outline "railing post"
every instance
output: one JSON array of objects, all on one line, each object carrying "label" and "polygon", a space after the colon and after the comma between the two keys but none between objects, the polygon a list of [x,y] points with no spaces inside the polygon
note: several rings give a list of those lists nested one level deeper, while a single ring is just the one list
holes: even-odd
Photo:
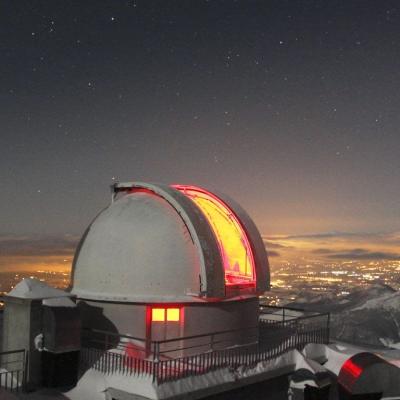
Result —
[{"label": "railing post", "polygon": [[158,379],[158,361],[159,360],[153,359],[152,366],[152,382],[155,383]]},{"label": "railing post", "polygon": [[330,312],[328,312],[327,319],[327,343],[325,344],[329,344],[330,342]]},{"label": "railing post", "polygon": [[22,387],[22,391],[26,391],[27,387],[28,376],[29,366],[29,351],[25,349],[23,355],[23,368]]},{"label": "railing post", "polygon": [[153,360],[155,361],[159,361],[159,351],[160,349],[159,342],[155,341],[153,347]]}]

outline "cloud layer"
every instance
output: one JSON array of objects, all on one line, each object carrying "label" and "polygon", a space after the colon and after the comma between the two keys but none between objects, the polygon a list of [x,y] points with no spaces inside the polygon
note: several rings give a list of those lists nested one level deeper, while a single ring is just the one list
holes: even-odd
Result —
[{"label": "cloud layer", "polygon": [[327,232],[325,233],[291,235],[267,236],[263,237],[267,249],[279,249],[281,258],[295,258],[300,256],[304,256],[324,260],[341,260],[345,261],[352,260],[378,260],[395,261],[400,260],[400,232],[380,233],[364,233],[342,232]]},{"label": "cloud layer", "polygon": [[70,235],[60,236],[32,236],[0,235],[0,256],[52,256],[69,254],[73,253],[78,242],[78,238]]},{"label": "cloud layer", "polygon": [[[380,260],[393,261],[400,260],[400,232],[382,233],[327,232],[304,235],[276,235],[262,236],[270,258],[275,264],[288,259],[297,260],[303,257],[325,261],[344,261],[355,260],[376,261]],[[51,268],[66,270],[70,268],[79,237],[70,235],[48,236],[18,235],[10,235],[0,234],[0,270],[19,269]]]},{"label": "cloud layer", "polygon": [[0,237],[0,271],[17,270],[36,270],[40,269],[55,270],[61,270],[65,271],[70,269],[72,260],[79,238],[71,235],[55,236],[7,235],[2,234]]}]

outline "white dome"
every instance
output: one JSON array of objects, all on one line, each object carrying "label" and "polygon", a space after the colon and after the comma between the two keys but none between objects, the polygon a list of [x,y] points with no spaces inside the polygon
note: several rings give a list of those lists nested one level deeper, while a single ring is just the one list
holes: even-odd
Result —
[{"label": "white dome", "polygon": [[200,258],[189,232],[183,221],[173,207],[160,197],[139,192],[124,196],[102,212],[92,224],[80,250],[74,276],[74,293],[80,296],[98,297],[101,292],[102,297],[113,299],[131,299],[153,296],[162,297],[173,295],[181,296],[190,293],[198,293],[200,266]]},{"label": "white dome", "polygon": [[196,204],[174,187],[138,183],[129,185],[130,190],[116,200],[99,214],[88,228],[80,242],[75,256],[72,275],[73,281],[72,293],[83,299],[130,302],[191,301],[204,297],[225,297],[225,288],[224,261],[219,249],[219,243],[206,217]]}]

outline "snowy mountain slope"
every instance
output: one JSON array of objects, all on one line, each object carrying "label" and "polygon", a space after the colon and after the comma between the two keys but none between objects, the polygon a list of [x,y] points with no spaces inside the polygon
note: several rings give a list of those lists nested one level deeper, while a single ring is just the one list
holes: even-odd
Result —
[{"label": "snowy mountain slope", "polygon": [[340,298],[320,295],[316,296],[300,293],[299,297],[289,306],[296,306],[310,310],[331,313],[331,338],[353,343],[365,344],[375,346],[380,346],[397,347],[396,343],[400,343],[400,293],[385,285],[372,285],[367,287],[359,288],[354,289],[349,295]]}]

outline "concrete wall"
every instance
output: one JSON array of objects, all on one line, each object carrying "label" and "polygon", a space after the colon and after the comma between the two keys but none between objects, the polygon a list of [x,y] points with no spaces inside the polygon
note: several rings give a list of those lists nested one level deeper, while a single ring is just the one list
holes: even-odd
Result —
[{"label": "concrete wall", "polygon": [[122,334],[143,338],[146,338],[146,307],[142,305],[87,301],[81,301],[77,304],[81,311],[82,319],[82,327],[103,330],[110,332]]},{"label": "concrete wall", "polygon": [[[146,327],[146,317],[147,307],[152,305],[111,303],[88,301],[81,301],[78,306],[81,310],[83,327],[102,330],[114,333],[129,335],[139,338],[148,339],[157,340],[168,339],[213,333],[224,331],[234,331],[229,333],[187,340],[184,344],[182,340],[164,346],[161,350],[169,350],[178,346],[194,347],[183,354],[203,352],[211,348],[218,349],[238,344],[253,342],[258,339],[258,298],[254,297],[249,299],[232,301],[199,303],[177,304],[168,303],[168,307],[183,307],[180,323],[172,322],[163,330],[161,324],[151,323],[152,328]],[[163,307],[158,303],[155,307]]]},{"label": "concrete wall", "polygon": [[27,299],[12,298],[8,297],[5,302],[3,337],[3,343],[2,347],[3,351],[10,351],[24,349],[29,351],[29,367],[27,380],[32,386],[40,385],[42,380],[41,367],[41,353],[34,348],[34,339],[42,330],[42,312],[41,301],[34,301]]},{"label": "concrete wall", "polygon": [[258,315],[259,309],[257,296],[249,299],[233,301],[215,302],[188,305],[184,307],[185,311],[185,321],[184,336],[189,336],[199,334],[208,333],[211,331],[219,331],[248,328],[258,326]]}]

